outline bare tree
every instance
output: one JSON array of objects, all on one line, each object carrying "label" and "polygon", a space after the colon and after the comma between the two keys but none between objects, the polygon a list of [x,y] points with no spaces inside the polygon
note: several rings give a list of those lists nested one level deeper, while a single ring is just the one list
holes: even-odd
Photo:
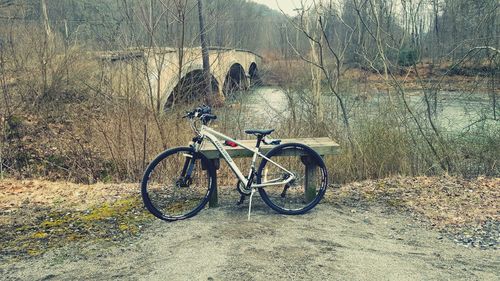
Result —
[{"label": "bare tree", "polygon": [[45,34],[43,38],[43,45],[41,51],[42,53],[40,59],[42,78],[43,83],[42,94],[45,95],[47,91],[48,79],[48,73],[49,55],[51,47],[52,41],[52,32],[50,26],[47,8],[46,2],[45,0],[41,0],[41,8],[43,17],[42,18],[42,24],[45,30]]},{"label": "bare tree", "polygon": [[[323,103],[321,96],[322,90],[321,85],[323,78],[326,82],[329,92],[334,95],[341,110],[343,123],[348,133],[348,138],[352,143],[347,102],[347,94],[342,92],[339,87],[339,82],[341,81],[345,56],[352,39],[355,29],[342,20],[335,5],[335,1],[323,2],[318,2],[314,1],[307,9],[303,3],[297,22],[291,19],[288,21],[306,37],[310,45],[310,55],[308,56],[302,53],[288,39],[289,44],[297,56],[310,65],[313,83],[312,87],[314,112],[319,121],[322,121],[323,115],[321,104]],[[329,29],[336,28],[333,23],[328,22],[329,19],[344,27],[344,34],[341,36],[334,36],[329,34]]]},{"label": "bare tree", "polygon": [[212,80],[211,76],[210,67],[208,47],[208,44],[206,36],[206,28],[204,22],[202,0],[197,0],[198,6],[198,14],[200,30],[200,39],[202,54],[203,67],[205,86],[206,84],[206,95],[211,98],[212,85],[211,84]]}]

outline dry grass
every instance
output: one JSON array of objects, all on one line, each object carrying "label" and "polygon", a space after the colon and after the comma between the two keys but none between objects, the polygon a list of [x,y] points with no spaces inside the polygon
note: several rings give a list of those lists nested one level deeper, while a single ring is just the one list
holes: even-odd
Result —
[{"label": "dry grass", "polygon": [[[19,64],[32,66],[33,75],[26,75],[20,68],[5,73],[8,81],[15,73],[18,83],[10,86],[8,98],[17,106],[10,116],[6,116],[4,103],[0,103],[0,117],[11,120],[2,125],[8,129],[1,133],[3,157],[7,177],[24,178],[42,177],[47,179],[89,183],[104,182],[125,182],[138,181],[148,162],[164,149],[187,144],[194,135],[185,121],[180,119],[183,110],[193,106],[181,106],[167,113],[159,113],[149,102],[148,76],[137,62],[134,67],[124,62],[116,65],[112,71],[110,65],[93,60],[78,47],[70,48],[66,54],[52,51],[50,62],[47,66],[49,91],[41,92],[40,70],[33,66],[39,56],[30,49],[27,42],[22,41],[14,54],[27,59]],[[297,137],[330,136],[342,144],[343,151],[340,156],[327,160],[335,182],[346,182],[370,178],[380,178],[398,174],[408,175],[439,174],[442,170],[434,168],[436,161],[445,157],[456,157],[454,169],[449,173],[479,175],[497,175],[498,171],[494,154],[488,151],[495,149],[496,137],[489,137],[482,143],[475,141],[469,145],[466,139],[451,138],[442,146],[454,151],[445,151],[434,157],[412,122],[401,108],[379,106],[377,115],[364,112],[363,103],[388,85],[376,74],[358,69],[347,69],[342,78],[340,90],[348,105],[352,119],[353,146],[347,141],[346,133],[338,114],[339,110],[334,101],[324,105],[325,118],[324,122],[317,122],[311,106],[311,99],[308,91],[310,71],[306,63],[298,60],[280,60],[278,55],[266,53],[266,60],[261,75],[287,87],[287,93],[297,93],[302,97],[287,100],[289,112],[294,118],[282,117],[271,124],[278,127],[273,137]],[[226,106],[215,110],[219,118],[215,124],[219,130],[237,138],[243,138],[242,130],[258,123],[241,110]],[[430,74],[425,64],[417,66],[425,79]],[[410,75],[405,86],[410,86],[415,80],[415,75]],[[479,168],[469,173],[470,167],[461,168],[462,163]],[[11,58],[8,63],[12,69],[15,65]],[[221,172],[223,178],[228,174],[226,169]],[[475,138],[476,132],[468,134]],[[423,118],[421,124],[428,124]]]}]

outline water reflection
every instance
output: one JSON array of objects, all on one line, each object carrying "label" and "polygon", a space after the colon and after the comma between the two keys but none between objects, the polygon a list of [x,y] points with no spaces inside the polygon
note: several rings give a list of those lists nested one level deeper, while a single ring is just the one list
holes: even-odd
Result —
[{"label": "water reflection", "polygon": [[[460,131],[465,129],[471,124],[485,118],[492,118],[492,105],[487,93],[482,94],[457,92],[442,91],[437,94],[437,111],[435,117],[436,123],[440,126],[442,130],[455,131]],[[271,124],[280,118],[288,116],[288,101],[286,93],[280,87],[269,87],[263,86],[244,92],[236,93],[236,98],[246,109],[246,114],[256,119],[263,124]],[[356,122],[356,118],[357,114],[369,114],[375,116],[381,113],[390,101],[387,94],[383,93],[378,93],[364,99],[360,99],[355,97],[348,99],[348,104],[352,109],[351,114],[352,122]],[[407,101],[415,112],[419,114],[426,114],[426,106],[423,93],[416,91],[411,91],[406,94]],[[336,98],[325,94],[323,98],[326,107],[331,108],[335,108]],[[392,96],[394,103],[401,97]]]}]

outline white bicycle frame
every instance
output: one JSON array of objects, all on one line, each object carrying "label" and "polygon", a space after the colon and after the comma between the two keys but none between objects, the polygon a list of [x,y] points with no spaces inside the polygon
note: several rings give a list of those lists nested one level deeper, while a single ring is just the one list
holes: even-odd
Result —
[{"label": "white bicycle frame", "polygon": [[[219,152],[228,164],[231,169],[242,183],[246,186],[248,186],[248,182],[255,170],[255,164],[258,156],[265,159],[285,172],[290,175],[286,179],[280,178],[268,180],[266,182],[258,184],[252,183],[251,186],[252,189],[260,188],[273,185],[286,185],[296,178],[294,174],[270,159],[260,152],[260,149],[256,147],[252,148],[246,146],[234,139],[214,130],[206,125],[202,125],[199,134],[202,138],[201,143],[194,143],[194,148],[197,152],[203,146],[203,141],[206,136]],[[245,149],[253,152],[251,167],[248,178],[245,177],[231,157],[227,152],[221,143],[218,138],[236,143],[239,146]]]}]

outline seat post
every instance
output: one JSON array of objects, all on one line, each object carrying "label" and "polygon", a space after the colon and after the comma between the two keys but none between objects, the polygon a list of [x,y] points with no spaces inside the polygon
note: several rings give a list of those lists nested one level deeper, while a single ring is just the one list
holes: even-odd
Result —
[{"label": "seat post", "polygon": [[257,148],[259,148],[263,138],[263,135],[258,134],[257,137],[256,149]]}]

